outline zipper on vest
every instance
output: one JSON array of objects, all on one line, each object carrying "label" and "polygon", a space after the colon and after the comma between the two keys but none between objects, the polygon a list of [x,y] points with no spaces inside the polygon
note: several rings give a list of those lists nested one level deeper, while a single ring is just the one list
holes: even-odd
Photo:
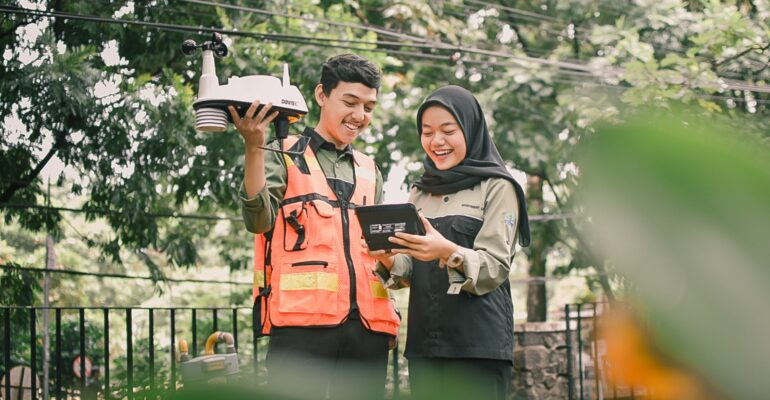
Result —
[{"label": "zipper on vest", "polygon": [[309,260],[311,261],[306,261],[296,262],[291,264],[292,267],[313,266],[323,266],[325,269],[328,265],[328,262],[324,261],[323,261]]},{"label": "zipper on vest", "polygon": [[355,271],[352,258],[350,252],[349,221],[348,210],[348,202],[345,200],[339,199],[340,208],[342,220],[344,254],[348,265],[350,284],[350,313],[358,310],[358,307],[356,299],[356,288],[357,284]]}]

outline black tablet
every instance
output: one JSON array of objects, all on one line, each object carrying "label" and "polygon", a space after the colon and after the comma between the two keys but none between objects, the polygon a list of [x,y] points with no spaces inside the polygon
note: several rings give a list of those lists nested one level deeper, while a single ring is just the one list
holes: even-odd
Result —
[{"label": "black tablet", "polygon": [[361,226],[367,246],[372,250],[377,250],[397,248],[403,248],[403,246],[397,245],[388,241],[388,237],[392,236],[397,232],[404,232],[412,234],[425,235],[424,227],[414,204],[410,203],[403,203],[401,204],[386,204],[366,206],[357,206],[355,210]]}]

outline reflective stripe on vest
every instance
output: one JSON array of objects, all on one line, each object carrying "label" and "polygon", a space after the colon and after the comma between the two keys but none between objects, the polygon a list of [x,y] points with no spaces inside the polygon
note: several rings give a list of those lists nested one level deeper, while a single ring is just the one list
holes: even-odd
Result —
[{"label": "reflective stripe on vest", "polygon": [[[353,209],[355,205],[374,204],[376,185],[376,171],[373,159],[354,150],[355,189],[349,203],[340,200],[331,189],[312,149],[308,145],[303,159],[283,154],[287,170],[287,189],[277,213],[270,244],[270,264],[265,269],[265,255],[268,249],[262,234],[255,239],[254,291],[255,301],[265,278],[270,289],[267,301],[262,301],[260,307],[263,312],[263,333],[269,333],[270,326],[335,326],[345,321],[351,309],[351,291],[355,291],[355,301],[363,323],[369,330],[397,335],[399,320],[388,292],[374,273],[375,263],[362,245],[362,231]],[[348,221],[349,252],[355,277],[352,283],[343,240],[343,211]],[[285,140],[285,148],[290,148],[298,140],[298,136],[291,136]]]}]

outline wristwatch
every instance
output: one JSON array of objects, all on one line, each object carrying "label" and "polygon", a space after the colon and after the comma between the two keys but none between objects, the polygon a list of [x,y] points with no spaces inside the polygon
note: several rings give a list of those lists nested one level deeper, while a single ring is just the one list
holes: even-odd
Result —
[{"label": "wristwatch", "polygon": [[464,256],[460,249],[459,249],[454,252],[447,258],[446,265],[452,268],[456,269],[460,269],[464,261]]}]

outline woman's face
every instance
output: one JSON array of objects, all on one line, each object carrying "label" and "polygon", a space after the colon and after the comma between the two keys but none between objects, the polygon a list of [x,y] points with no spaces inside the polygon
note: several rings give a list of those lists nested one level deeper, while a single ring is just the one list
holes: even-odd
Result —
[{"label": "woman's face", "polygon": [[464,133],[460,126],[452,114],[444,108],[440,106],[430,106],[422,113],[421,130],[421,143],[424,150],[439,170],[447,170],[459,164],[465,158],[467,150]]}]

